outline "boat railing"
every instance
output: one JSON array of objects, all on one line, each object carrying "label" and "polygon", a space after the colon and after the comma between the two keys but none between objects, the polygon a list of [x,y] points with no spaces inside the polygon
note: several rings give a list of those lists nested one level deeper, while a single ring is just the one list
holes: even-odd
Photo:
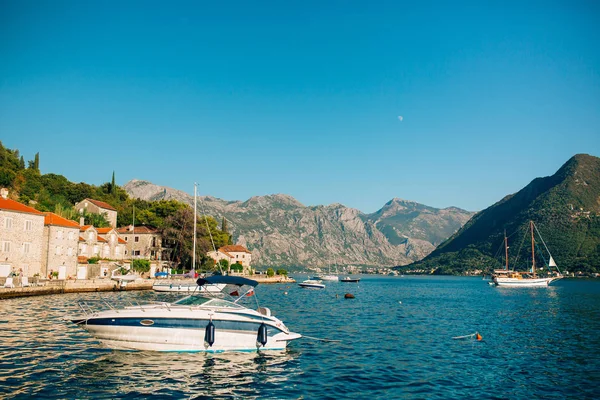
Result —
[{"label": "boat railing", "polygon": [[130,308],[138,308],[145,313],[146,310],[144,306],[152,305],[166,308],[167,310],[172,311],[169,303],[163,301],[141,302],[126,300],[118,302],[110,302],[104,299],[99,299],[97,300],[82,300],[77,303],[84,315],[91,315],[103,311],[111,310],[117,313],[121,312],[125,307]]}]

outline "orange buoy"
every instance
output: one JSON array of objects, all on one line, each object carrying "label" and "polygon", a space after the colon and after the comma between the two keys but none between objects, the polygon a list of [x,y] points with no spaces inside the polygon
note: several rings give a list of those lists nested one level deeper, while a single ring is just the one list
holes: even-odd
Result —
[{"label": "orange buoy", "polygon": [[476,336],[476,340],[481,341],[482,339],[482,337],[477,331]]},{"label": "orange buoy", "polygon": [[354,299],[355,297],[354,295],[350,293],[346,293],[344,297],[347,299]]}]

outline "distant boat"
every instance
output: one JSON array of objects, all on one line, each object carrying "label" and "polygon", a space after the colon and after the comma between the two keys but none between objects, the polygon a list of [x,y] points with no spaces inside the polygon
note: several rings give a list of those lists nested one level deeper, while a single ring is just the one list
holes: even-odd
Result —
[{"label": "distant boat", "polygon": [[340,278],[340,282],[352,283],[353,282],[359,282],[360,280],[360,278],[357,278],[345,277],[341,279]]},{"label": "distant boat", "polygon": [[[113,280],[118,281],[121,286],[126,286],[128,282],[132,282],[138,279],[140,279],[140,276],[136,274],[128,273],[124,275],[122,275],[116,274],[121,271],[119,270],[122,268],[116,268],[118,269],[114,269],[111,273],[111,280]],[[129,272],[130,270],[126,271]]]},{"label": "distant boat", "polygon": [[[522,272],[509,269],[508,260],[508,240],[505,233],[504,240],[506,267],[502,270],[495,270],[492,276],[492,281],[496,286],[509,287],[547,287],[552,282],[563,277],[550,253],[533,222],[534,221],[530,221],[531,248],[532,264],[530,271]],[[548,267],[557,269],[556,275],[547,277],[538,277],[536,270],[535,251],[535,241],[534,232],[537,232],[540,237],[541,241],[549,255]]]},{"label": "distant boat", "polygon": [[181,283],[175,282],[161,282],[153,284],[152,289],[157,292],[178,292],[182,293],[205,292],[221,292],[225,286],[224,284],[219,284],[199,286],[196,282],[185,282]]},{"label": "distant boat", "polygon": [[302,282],[298,283],[299,286],[304,288],[317,289],[321,289],[325,288],[325,287],[324,283],[323,285],[320,280],[309,279]]}]

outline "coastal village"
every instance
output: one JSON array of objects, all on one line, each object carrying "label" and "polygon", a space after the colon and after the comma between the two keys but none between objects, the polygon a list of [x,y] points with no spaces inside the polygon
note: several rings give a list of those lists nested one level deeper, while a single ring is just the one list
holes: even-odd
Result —
[{"label": "coastal village", "polygon": [[[139,259],[149,260],[150,266],[148,278],[154,277],[157,272],[169,270],[170,266],[165,256],[170,249],[164,247],[161,235],[155,228],[144,226],[127,226],[117,227],[117,210],[108,203],[87,198],[73,205],[80,214],[86,213],[103,214],[110,225],[109,227],[96,227],[84,224],[83,216],[78,222],[69,220],[51,212],[42,212],[9,198],[9,191],[3,187],[0,192],[0,288],[35,287],[55,282],[104,280],[109,285],[115,286],[110,278],[123,269],[129,270],[132,260]],[[206,254],[217,262],[227,259],[228,265],[240,264],[244,267],[240,274],[247,274],[251,268],[252,253],[241,245],[228,245]]]}]

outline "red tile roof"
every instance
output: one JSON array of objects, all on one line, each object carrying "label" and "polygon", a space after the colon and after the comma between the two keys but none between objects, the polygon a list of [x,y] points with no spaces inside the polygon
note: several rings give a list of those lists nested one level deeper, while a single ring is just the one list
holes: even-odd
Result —
[{"label": "red tile roof", "polygon": [[119,237],[118,239],[118,243],[123,244],[127,244],[127,241],[126,241]]},{"label": "red tile roof", "polygon": [[85,231],[94,226],[92,225],[84,225],[80,227],[80,231]]},{"label": "red tile roof", "polygon": [[45,214],[44,212],[45,218],[44,224],[46,225],[50,225],[66,227],[75,228],[79,228],[79,224],[77,222],[70,220],[64,218],[56,214],[50,212],[46,212]]},{"label": "red tile roof", "polygon": [[107,243],[107,240],[105,238],[98,236],[97,238],[97,242],[100,242]]},{"label": "red tile roof", "polygon": [[107,203],[100,201],[88,198],[86,200],[92,203],[101,208],[108,209],[108,210],[117,211],[114,207]]},{"label": "red tile roof", "polygon": [[219,248],[219,251],[224,252],[230,253],[233,252],[240,252],[251,253],[249,250],[244,247],[240,245],[228,245]]},{"label": "red tile roof", "polygon": [[96,228],[98,234],[106,234],[112,230],[114,228],[109,227],[105,227],[103,228]]},{"label": "red tile roof", "polygon": [[82,237],[80,235],[79,240],[81,242],[85,242],[86,240]]},{"label": "red tile roof", "polygon": [[34,214],[43,215],[43,213],[33,208],[13,200],[0,197],[0,210],[5,210],[17,212],[29,213]]}]

